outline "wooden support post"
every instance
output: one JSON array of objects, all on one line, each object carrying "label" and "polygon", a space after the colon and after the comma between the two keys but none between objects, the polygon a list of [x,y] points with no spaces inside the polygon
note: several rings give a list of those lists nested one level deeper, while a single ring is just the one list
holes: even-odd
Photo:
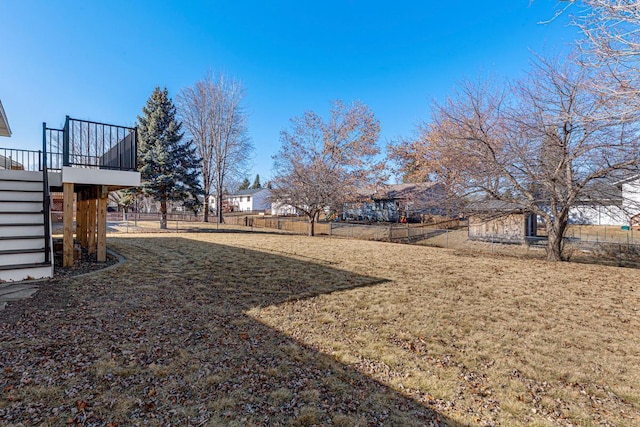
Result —
[{"label": "wooden support post", "polygon": [[97,213],[97,191],[94,187],[89,199],[88,216],[88,253],[93,255],[96,251],[96,235]]},{"label": "wooden support post", "polygon": [[106,262],[106,238],[107,216],[107,207],[108,187],[103,185],[100,189],[97,206],[97,262]]},{"label": "wooden support post", "polygon": [[83,231],[82,230],[83,226],[82,215],[82,204],[84,201],[84,196],[82,191],[78,191],[76,195],[76,240],[82,244],[82,235]]},{"label": "wooden support post", "polygon": [[73,266],[74,256],[74,242],[73,237],[74,233],[73,224],[74,210],[73,212],[74,187],[74,183],[63,183],[63,267],[69,267]]},{"label": "wooden support post", "polygon": [[90,202],[90,195],[85,190],[82,206],[83,213],[82,218],[82,233],[83,231],[81,243],[83,248],[86,248],[88,245],[88,238],[89,222],[90,220],[88,211]]},{"label": "wooden support post", "polygon": [[76,240],[80,243],[82,247],[86,247],[86,195],[85,191],[80,191],[77,193],[76,212]]}]

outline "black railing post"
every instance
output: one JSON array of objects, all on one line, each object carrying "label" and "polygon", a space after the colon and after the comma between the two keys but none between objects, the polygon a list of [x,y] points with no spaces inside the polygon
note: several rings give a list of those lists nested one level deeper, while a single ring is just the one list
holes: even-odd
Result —
[{"label": "black railing post", "polygon": [[133,170],[136,171],[138,170],[138,133],[138,129],[136,125],[133,130],[133,150],[131,150],[133,153]]},{"label": "black railing post", "polygon": [[65,125],[63,129],[63,166],[70,166],[69,133],[69,117],[67,114],[65,121]]}]

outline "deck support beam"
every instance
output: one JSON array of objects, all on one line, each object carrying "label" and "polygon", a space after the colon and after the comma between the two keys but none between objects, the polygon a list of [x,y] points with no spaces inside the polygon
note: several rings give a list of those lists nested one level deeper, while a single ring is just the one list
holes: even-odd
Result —
[{"label": "deck support beam", "polygon": [[107,186],[102,186],[98,188],[99,193],[97,203],[97,262],[106,262],[106,239],[107,217],[107,200],[109,191]]},{"label": "deck support beam", "polygon": [[88,254],[96,254],[96,236],[97,214],[97,190],[93,188],[89,197],[88,216]]},{"label": "deck support beam", "polygon": [[73,201],[74,197],[74,183],[63,183],[63,267],[69,267],[73,266],[74,258],[74,229],[73,225],[74,213],[74,205]]},{"label": "deck support beam", "polygon": [[76,213],[76,239],[82,247],[86,247],[87,243],[87,207],[88,209],[86,189],[78,192],[77,196]]}]

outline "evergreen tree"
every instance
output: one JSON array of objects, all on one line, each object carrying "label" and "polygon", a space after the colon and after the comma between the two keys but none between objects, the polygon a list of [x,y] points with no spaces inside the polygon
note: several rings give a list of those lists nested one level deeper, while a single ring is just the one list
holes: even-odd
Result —
[{"label": "evergreen tree", "polygon": [[243,191],[241,190],[246,190],[250,188],[250,181],[245,177],[242,183],[239,185],[238,190]]},{"label": "evergreen tree", "polygon": [[249,188],[254,189],[258,189],[262,188],[260,181],[260,179],[259,174],[257,174],[254,181],[252,186]]},{"label": "evergreen tree", "polygon": [[191,195],[200,193],[199,170],[199,161],[191,142],[183,142],[182,124],[176,118],[176,109],[171,99],[166,88],[162,89],[156,87],[144,107],[142,117],[138,116],[139,156],[139,169],[143,181],[141,186],[144,193],[151,196],[160,202],[161,210],[160,228],[167,229],[167,201],[187,201]]}]

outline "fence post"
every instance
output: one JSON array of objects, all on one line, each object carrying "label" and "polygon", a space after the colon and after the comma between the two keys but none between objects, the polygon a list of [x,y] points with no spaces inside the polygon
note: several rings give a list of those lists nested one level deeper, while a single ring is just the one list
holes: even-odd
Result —
[{"label": "fence post", "polygon": [[491,248],[491,253],[493,256],[494,252],[494,235],[492,232]]},{"label": "fence post", "polygon": [[618,267],[622,267],[622,255],[621,244],[619,244],[618,262]]},{"label": "fence post", "polygon": [[332,223],[330,220],[328,223],[328,235],[331,236],[332,236]]}]

